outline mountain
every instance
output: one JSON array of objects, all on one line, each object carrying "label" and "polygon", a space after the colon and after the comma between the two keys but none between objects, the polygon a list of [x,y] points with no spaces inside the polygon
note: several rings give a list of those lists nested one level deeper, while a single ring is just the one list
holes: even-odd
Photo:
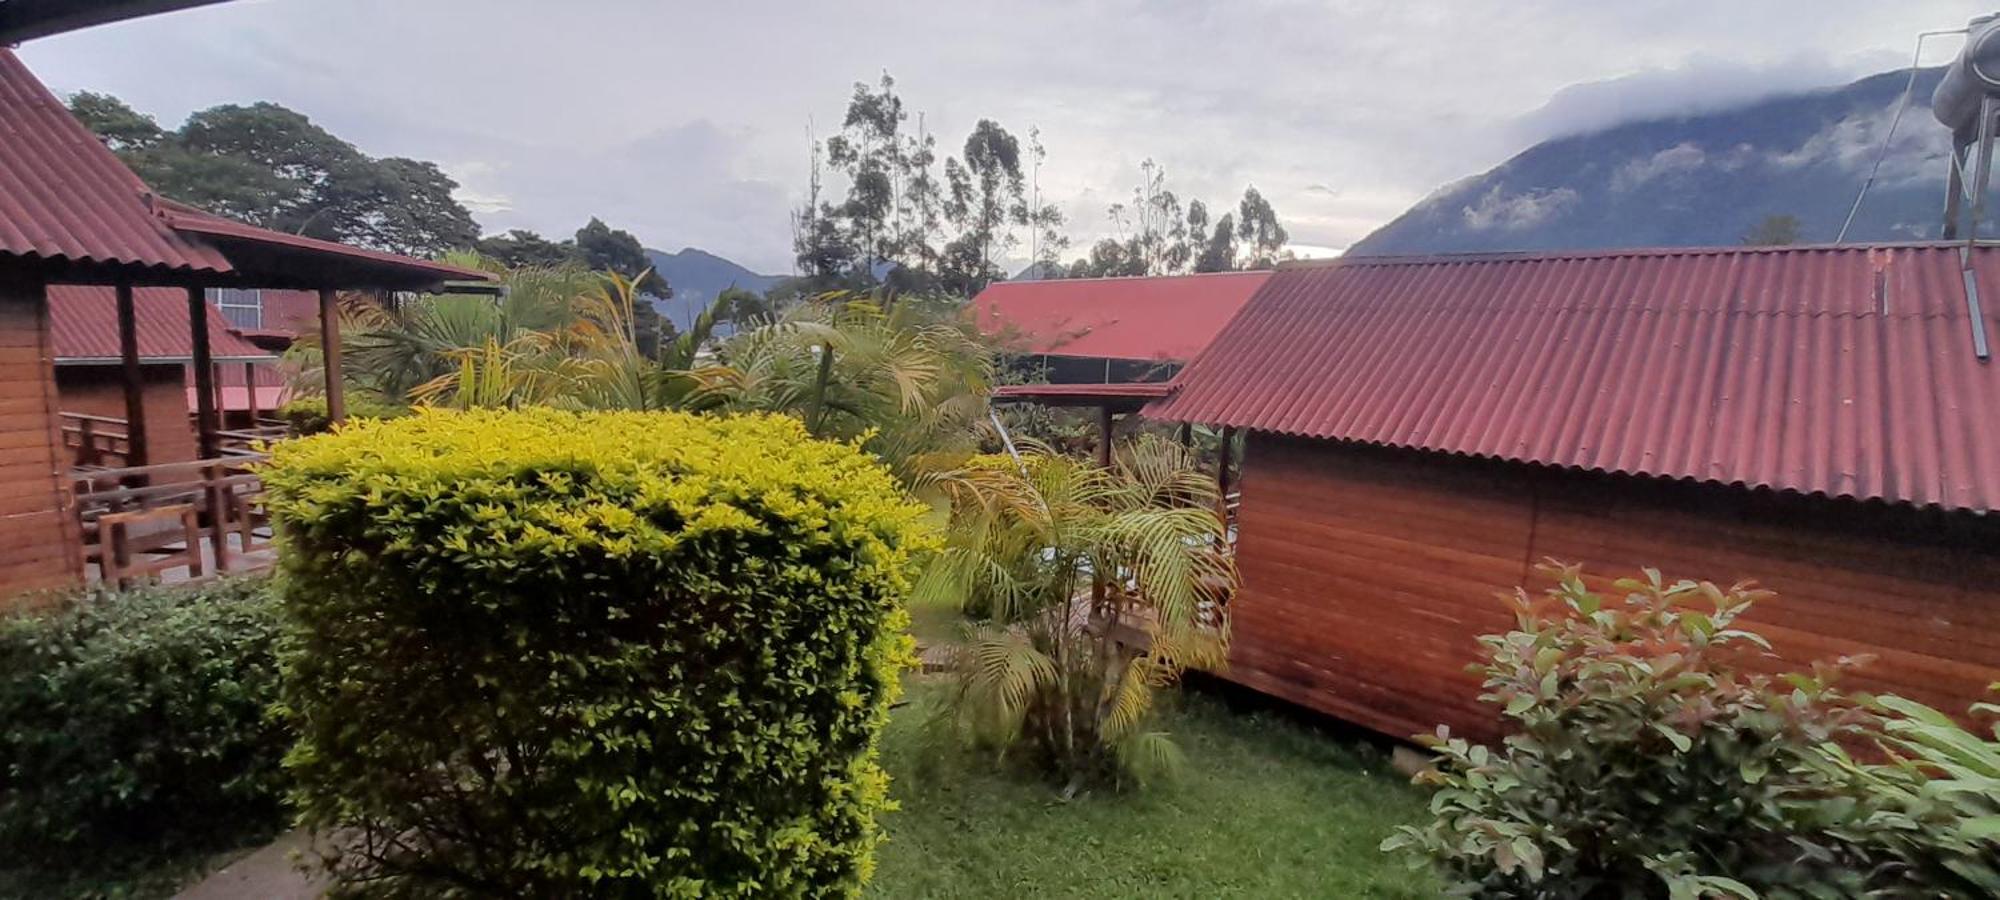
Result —
[{"label": "mountain", "polygon": [[735,262],[690,246],[674,254],[652,249],[646,251],[655,269],[666,279],[673,290],[674,297],[654,303],[661,315],[673,321],[676,328],[683,329],[725,289],[732,286],[760,294],[765,293],[785,277],[759,274]]},{"label": "mountain", "polygon": [[[1486,173],[1449,184],[1350,248],[1349,255],[1734,244],[1768,215],[1794,215],[1804,242],[1832,242],[1878,154],[1910,73],[1906,70],[1875,75],[1838,88],[1779,96],[1737,108],[1671,119],[1631,123],[1590,134],[1563,137],[1539,143]],[[1938,237],[1950,149],[1949,132],[1932,117],[1928,102],[1943,69],[1922,70],[1880,173],[1848,235],[1848,240],[1908,240]]]}]

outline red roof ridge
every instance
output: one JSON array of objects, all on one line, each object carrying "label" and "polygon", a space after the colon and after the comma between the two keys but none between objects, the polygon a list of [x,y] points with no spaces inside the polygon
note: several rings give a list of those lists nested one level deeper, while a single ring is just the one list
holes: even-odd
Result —
[{"label": "red roof ridge", "polygon": [[995,281],[986,286],[986,290],[1002,287],[1019,287],[1060,283],[1066,284],[1174,280],[1209,278],[1230,278],[1267,277],[1274,269],[1248,269],[1218,272],[1197,272],[1193,273],[1096,276],[1075,278],[1063,277]]},{"label": "red roof ridge", "polygon": [[[1353,266],[1397,266],[1550,260],[1577,260],[1611,258],[1633,258],[1822,252],[1858,252],[1907,249],[1956,248],[1968,246],[1966,241],[1913,240],[1896,242],[1813,243],[1776,245],[1711,245],[1446,252],[1325,257],[1282,261],[1277,266],[1278,271],[1335,268]],[[1970,245],[1976,248],[2000,247],[2000,241],[1981,241]]]}]

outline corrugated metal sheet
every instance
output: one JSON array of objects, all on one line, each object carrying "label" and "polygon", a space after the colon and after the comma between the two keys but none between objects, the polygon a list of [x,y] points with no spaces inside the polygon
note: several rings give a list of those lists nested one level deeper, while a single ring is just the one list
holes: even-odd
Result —
[{"label": "corrugated metal sheet", "polygon": [[[51,344],[58,364],[115,363],[121,359],[115,292],[112,288],[58,285],[48,287]],[[139,288],[134,290],[134,310],[139,354],[143,360],[180,362],[192,359],[192,340],[184,288]],[[274,355],[233,332],[214,304],[203,304],[207,314],[212,357],[218,362],[274,359]]]},{"label": "corrugated metal sheet", "polygon": [[970,304],[975,323],[984,333],[998,336],[1013,350],[1026,353],[1147,361],[1185,361],[1198,355],[1269,276],[1268,271],[1161,277],[1066,279],[996,283],[983,290]]},{"label": "corrugated metal sheet", "polygon": [[[493,273],[261,228],[214,215],[171,201],[161,201],[162,212],[171,227],[180,232],[231,242],[232,252],[243,243],[308,256],[316,263],[340,266],[348,271],[385,273],[397,278],[431,282],[454,281],[493,281]],[[334,283],[332,287],[358,287],[362,284]],[[254,281],[258,273],[245,273]]]},{"label": "corrugated metal sheet", "polygon": [[12,51],[0,47],[0,254],[196,271],[230,272],[228,259],[200,239],[177,233],[149,207],[147,187],[65,109],[61,102],[31,74]]},{"label": "corrugated metal sheet", "polygon": [[[1942,245],[1689,250],[1348,260],[1281,269],[1178,380],[1176,394],[1147,407],[1153,417],[1549,465],[1981,511],[2000,503],[2000,368],[1973,356],[1958,249]],[[2000,247],[1972,253],[1990,335],[2000,340]]]}]

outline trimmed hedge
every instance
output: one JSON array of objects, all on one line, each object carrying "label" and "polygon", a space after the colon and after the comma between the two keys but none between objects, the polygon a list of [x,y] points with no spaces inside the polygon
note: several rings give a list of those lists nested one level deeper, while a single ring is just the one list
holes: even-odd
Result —
[{"label": "trimmed hedge", "polygon": [[0,618],[0,867],[60,870],[116,865],[129,858],[213,849],[272,831],[283,823],[281,762],[291,737],[264,713],[278,695],[279,609],[266,580],[241,579],[194,587],[148,588],[122,593],[85,595],[50,609]]},{"label": "trimmed hedge", "polygon": [[286,714],[301,738],[287,761],[299,785],[294,799],[306,825],[351,836],[345,855],[326,864],[349,888],[394,895],[631,896],[811,896],[855,894],[870,872],[887,779],[876,763],[875,739],[913,655],[901,606],[911,554],[927,542],[921,515],[884,468],[851,446],[813,441],[795,420],[773,417],[710,419],[675,413],[574,413],[542,410],[420,413],[277,446],[267,479],[281,532],[293,645],[287,654]]}]

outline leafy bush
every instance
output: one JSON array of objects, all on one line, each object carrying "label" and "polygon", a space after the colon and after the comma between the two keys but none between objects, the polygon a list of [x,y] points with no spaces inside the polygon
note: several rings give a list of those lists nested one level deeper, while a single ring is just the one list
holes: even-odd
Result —
[{"label": "leafy bush", "polygon": [[[2000,724],[1992,725],[1993,740],[1982,739],[1944,714],[1918,703],[1894,696],[1881,698],[1872,704],[1886,714],[1876,738],[1888,762],[1859,763],[1839,746],[1830,744],[1821,748],[1821,761],[1829,775],[1844,782],[1849,789],[1817,805],[1828,828],[1853,845],[1869,860],[1870,888],[1876,896],[2000,896]],[[1980,703],[1972,708],[1974,715],[2000,716],[2000,706]]]},{"label": "leafy bush", "polygon": [[977,457],[959,471],[937,479],[934,485],[951,498],[951,523],[945,548],[928,560],[916,596],[919,602],[951,604],[984,621],[968,626],[954,653],[958,683],[951,695],[951,725],[972,744],[999,749],[1065,782],[1068,793],[1096,779],[1140,783],[1174,773],[1181,754],[1165,733],[1148,727],[1154,690],[1172,683],[1187,665],[1221,665],[1226,658],[1227,628],[1221,604],[1235,585],[1235,572],[1225,545],[1212,479],[1191,467],[1184,450],[1150,437],[1124,448],[1113,469],[1037,451],[1018,464],[1007,456]]},{"label": "leafy bush", "polygon": [[798,896],[854,893],[870,871],[887,779],[876,764],[875,738],[912,656],[901,604],[910,553],[923,549],[922,508],[907,502],[891,475],[852,446],[810,440],[798,421],[765,415],[712,420],[679,413],[571,413],[428,411],[277,446],[267,479],[285,547],[286,607],[295,635],[287,656],[286,715],[301,737],[289,759],[304,824],[351,838],[344,857],[326,862],[351,890],[402,896]]},{"label": "leafy bush", "polygon": [[1402,828],[1383,847],[1420,850],[1464,894],[1495,897],[1716,896],[1852,891],[1860,885],[1852,849],[1835,836],[1802,827],[1802,810],[1841,793],[1841,784],[1808,764],[1817,747],[1866,725],[1867,716],[1841,703],[1828,684],[1844,663],[1784,677],[1784,686],[1736,670],[1735,662],[1766,644],[1735,622],[1764,592],[1689,582],[1666,585],[1657,572],[1617,582],[1623,600],[1610,600],[1587,589],[1576,568],[1560,569],[1549,609],[1516,592],[1517,631],[1484,637],[1486,701],[1501,707],[1515,728],[1499,751],[1451,737],[1445,728],[1423,740],[1439,753],[1439,769],[1419,778],[1436,786],[1429,825]]},{"label": "leafy bush", "polygon": [[[294,434],[305,436],[319,434],[331,429],[331,421],[326,400],[323,396],[303,396],[290,400],[278,410],[277,415],[289,423]],[[367,393],[355,392],[345,397],[348,419],[387,419],[408,415],[410,411],[407,407],[385,402]]]},{"label": "leafy bush", "polygon": [[149,588],[115,594],[89,594],[53,608],[0,620],[0,866],[52,869],[113,864],[117,858],[207,848],[274,828],[280,822],[284,784],[280,763],[291,739],[265,712],[278,695],[277,642],[280,624],[276,601],[264,580],[230,580],[193,588]]}]

